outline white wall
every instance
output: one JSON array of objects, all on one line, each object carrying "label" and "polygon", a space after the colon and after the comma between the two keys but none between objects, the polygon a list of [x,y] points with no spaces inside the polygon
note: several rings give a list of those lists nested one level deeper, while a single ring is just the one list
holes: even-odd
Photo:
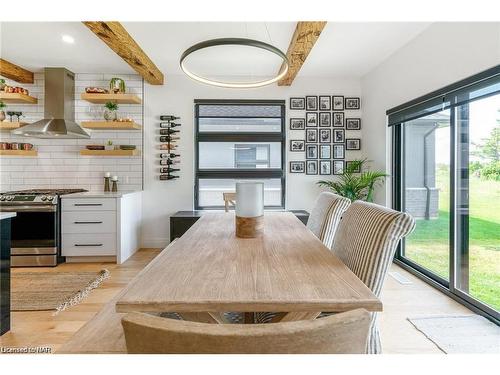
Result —
[{"label": "white wall", "polygon": [[[386,125],[386,110],[492,67],[500,63],[500,23],[437,23],[432,25],[376,68],[362,78],[363,99],[363,124],[364,152],[368,158],[373,160],[373,167],[390,171],[391,159],[390,140],[391,134]],[[387,180],[386,189],[379,189],[376,195],[376,202],[390,205],[390,180]]]},{"label": "white wall", "polygon": [[[160,247],[168,244],[169,232],[169,216],[179,210],[193,210],[194,169],[194,99],[281,99],[287,101],[287,130],[289,117],[306,117],[302,111],[288,111],[288,100],[289,96],[327,95],[361,96],[360,83],[359,79],[296,79],[291,87],[280,87],[276,85],[250,90],[241,90],[217,88],[197,83],[184,76],[169,76],[167,71],[165,86],[146,85],[144,94],[145,102],[145,123],[144,154],[145,162],[144,177],[142,247]],[[179,149],[181,156],[179,179],[168,181],[158,180],[158,118],[162,114],[173,114],[181,117],[181,126]],[[314,183],[319,179],[332,176],[307,176],[303,174],[287,174],[286,205],[288,209],[310,209],[316,196],[320,190]],[[287,151],[287,169],[289,160],[304,160],[305,153],[291,153]],[[293,134],[288,130],[287,139],[304,139],[304,130]],[[346,159],[359,158],[361,154],[359,151],[346,152]],[[361,117],[361,111],[345,114],[349,117]],[[356,132],[345,132],[352,137],[357,137]],[[364,101],[362,97],[362,110]]]}]

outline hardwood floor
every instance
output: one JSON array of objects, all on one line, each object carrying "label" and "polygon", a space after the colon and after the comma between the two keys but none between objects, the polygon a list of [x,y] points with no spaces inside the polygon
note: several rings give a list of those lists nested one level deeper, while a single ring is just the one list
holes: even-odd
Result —
[{"label": "hardwood floor", "polygon": [[[93,270],[98,271],[105,268],[110,271],[111,277],[95,290],[80,304],[72,307],[56,316],[52,316],[52,311],[24,312],[12,312],[12,330],[0,338],[0,347],[50,347],[53,353],[91,318],[114,296],[148,263],[159,253],[160,249],[141,249],[122,265],[107,263],[96,263],[64,264],[54,268],[46,268],[30,269],[30,271],[69,272],[76,270]],[[388,276],[381,296],[385,311],[380,313],[379,322],[384,353],[442,353],[437,347],[407,321],[407,317],[432,314],[472,314],[469,310],[399,267],[393,264],[390,272],[397,272],[411,282],[411,284],[402,284],[392,277]],[[14,273],[22,269],[13,269]]]}]

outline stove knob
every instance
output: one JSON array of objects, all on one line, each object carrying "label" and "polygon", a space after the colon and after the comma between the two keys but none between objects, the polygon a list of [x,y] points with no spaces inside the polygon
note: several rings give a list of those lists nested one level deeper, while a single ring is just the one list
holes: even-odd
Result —
[{"label": "stove knob", "polygon": [[6,197],[6,200],[9,201],[13,200],[14,197],[11,195],[10,195]]},{"label": "stove knob", "polygon": [[0,196],[0,201],[4,201],[5,200],[5,196],[1,195],[3,196]]},{"label": "stove knob", "polygon": [[51,201],[55,198],[52,196],[47,196],[47,200],[50,201]]},{"label": "stove knob", "polygon": [[47,196],[43,195],[42,194],[41,199],[42,201],[46,201],[47,200]]}]

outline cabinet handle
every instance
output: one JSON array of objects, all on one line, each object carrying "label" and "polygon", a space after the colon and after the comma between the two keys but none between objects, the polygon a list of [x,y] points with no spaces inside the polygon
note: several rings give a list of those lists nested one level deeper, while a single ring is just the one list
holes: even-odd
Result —
[{"label": "cabinet handle", "polygon": [[81,204],[75,203],[74,206],[102,206],[102,203],[83,203]]},{"label": "cabinet handle", "polygon": [[101,244],[74,244],[75,247],[92,247],[103,246],[102,242]]},{"label": "cabinet handle", "polygon": [[104,222],[101,221],[75,221],[74,224],[100,224]]}]

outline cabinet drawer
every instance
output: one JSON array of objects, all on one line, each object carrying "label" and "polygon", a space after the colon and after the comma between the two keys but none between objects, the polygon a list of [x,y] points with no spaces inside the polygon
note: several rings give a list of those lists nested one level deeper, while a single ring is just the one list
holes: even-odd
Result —
[{"label": "cabinet drawer", "polygon": [[72,199],[68,198],[62,200],[62,208],[63,212],[66,211],[116,211],[116,199],[112,198],[96,198]]},{"label": "cabinet drawer", "polygon": [[62,256],[107,256],[116,255],[116,234],[112,233],[108,234],[63,234],[62,239]]},{"label": "cabinet drawer", "polygon": [[116,233],[116,213],[113,211],[67,211],[62,213],[62,234],[71,233]]}]

